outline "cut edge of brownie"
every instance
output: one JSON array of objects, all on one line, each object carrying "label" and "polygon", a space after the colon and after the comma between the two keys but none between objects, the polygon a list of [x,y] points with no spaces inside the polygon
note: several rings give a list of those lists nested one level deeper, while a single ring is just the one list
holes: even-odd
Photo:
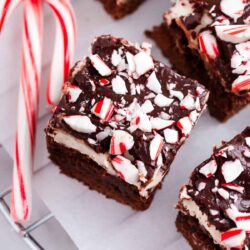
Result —
[{"label": "cut edge of brownie", "polygon": [[204,229],[202,228],[201,227],[197,219],[191,216],[186,215],[180,212],[177,214],[176,225],[177,231],[181,233],[191,246],[192,246],[193,250],[219,250],[220,248],[219,246],[214,244],[212,239],[206,234]]},{"label": "cut edge of brownie", "polygon": [[210,96],[208,102],[208,109],[211,115],[216,118],[220,121],[224,122],[226,121],[246,106],[250,101],[248,98],[239,96],[229,92],[226,92],[222,86],[216,80],[210,78],[204,66],[204,62],[200,58],[199,56],[194,54],[192,50],[187,46],[187,41],[184,32],[176,27],[177,28],[167,28],[163,22],[161,25],[153,27],[153,29],[145,32],[148,37],[154,40],[157,45],[161,50],[164,56],[168,58],[174,70],[176,70],[179,74],[184,75],[192,79],[196,79],[197,80],[210,90]]},{"label": "cut edge of brownie", "polygon": [[106,11],[115,19],[120,19],[134,12],[145,0],[137,0],[129,1],[125,3],[120,3],[122,4],[117,5],[116,0],[98,0],[102,2]]},{"label": "cut edge of brownie", "polygon": [[113,176],[107,173],[108,172],[87,156],[82,154],[74,149],[65,147],[65,146],[54,141],[53,138],[47,135],[47,146],[50,153],[50,158],[59,168],[62,173],[83,183],[88,186],[90,190],[94,190],[105,195],[108,198],[113,199],[120,203],[128,205],[134,209],[140,211],[146,210],[150,205],[154,197],[156,191],[162,187],[160,183],[151,194],[149,198],[147,199],[139,195],[138,189],[134,186],[127,183],[123,181],[121,181],[119,177]]}]

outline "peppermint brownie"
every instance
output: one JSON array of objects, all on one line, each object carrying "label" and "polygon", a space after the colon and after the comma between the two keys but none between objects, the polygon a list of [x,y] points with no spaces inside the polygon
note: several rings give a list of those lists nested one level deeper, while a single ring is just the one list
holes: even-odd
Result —
[{"label": "peppermint brownie", "polygon": [[99,0],[103,3],[104,7],[109,14],[115,19],[119,19],[135,11],[145,0]]},{"label": "peppermint brownie", "polygon": [[162,24],[147,32],[147,35],[153,38],[168,58],[177,72],[199,81],[207,87],[210,91],[210,98],[208,102],[208,106],[211,114],[223,122],[236,113],[250,102],[250,20],[249,16],[250,12],[250,0],[175,0],[172,8],[164,14],[164,20]]},{"label": "peppermint brownie", "polygon": [[225,141],[221,146],[214,149],[213,155],[194,170],[187,185],[183,186],[180,193],[180,199],[177,208],[180,210],[176,223],[178,229],[188,240],[194,249],[242,249],[247,250],[250,246],[250,152],[250,126],[226,144]]},{"label": "peppermint brownie", "polygon": [[208,96],[207,90],[197,82],[179,75],[161,63],[153,59],[150,54],[150,45],[146,43],[133,45],[125,39],[108,36],[102,36],[95,39],[92,45],[92,54],[83,61],[78,62],[72,70],[69,81],[65,85],[60,103],[56,108],[47,128],[47,143],[50,157],[60,168],[62,172],[81,181],[90,187],[122,203],[127,204],[139,211],[148,208],[155,192],[168,172],[171,163],[180,147],[189,135],[194,125],[205,107]]}]

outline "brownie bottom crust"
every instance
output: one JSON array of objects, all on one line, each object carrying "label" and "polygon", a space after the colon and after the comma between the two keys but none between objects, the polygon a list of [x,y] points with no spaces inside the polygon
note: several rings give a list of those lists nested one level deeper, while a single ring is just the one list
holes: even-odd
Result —
[{"label": "brownie bottom crust", "polygon": [[[47,136],[47,145],[48,151],[50,155],[50,159],[59,167],[62,173],[70,177],[74,178],[88,186],[89,188],[97,191],[100,193],[104,194],[107,198],[111,198],[119,202],[130,206],[136,210],[146,210],[150,205],[153,199],[155,192],[157,188],[151,193],[148,199],[140,196],[138,190],[135,186],[128,184],[118,177],[110,175],[101,167],[95,162],[88,157],[83,155],[77,151],[73,149],[68,148],[62,145],[57,143],[49,136]],[[157,187],[160,188],[160,185]]]},{"label": "brownie bottom crust", "polygon": [[117,5],[117,1],[115,0],[100,0],[103,4],[106,11],[115,19],[119,19],[135,11],[145,0],[130,0],[125,3]]},{"label": "brownie bottom crust", "polygon": [[192,246],[193,250],[217,250],[221,249],[219,246],[214,244],[212,239],[205,233],[200,225],[199,226],[198,220],[190,216],[182,214],[180,211],[179,213],[176,220],[176,225],[177,229],[185,238],[189,243]]},{"label": "brownie bottom crust", "polygon": [[207,73],[203,62],[200,58],[199,55],[194,53],[195,52],[188,47],[186,38],[183,32],[178,27],[174,28],[167,28],[164,23],[162,25],[154,27],[152,31],[146,31],[146,35],[155,41],[158,46],[162,51],[162,52],[169,60],[173,67],[178,73],[197,80],[202,84],[208,89],[210,90],[210,96],[208,102],[208,107],[210,114],[216,118],[221,121],[225,121],[235,114],[248,104],[250,103],[250,98],[238,96],[232,93],[226,92],[220,83],[215,79],[211,79]]}]

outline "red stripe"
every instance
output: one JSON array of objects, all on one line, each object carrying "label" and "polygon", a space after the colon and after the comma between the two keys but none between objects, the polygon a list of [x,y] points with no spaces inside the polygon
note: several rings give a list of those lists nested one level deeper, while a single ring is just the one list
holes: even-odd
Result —
[{"label": "red stripe", "polygon": [[95,113],[100,114],[101,112],[102,107],[104,102],[104,99],[96,103],[96,105],[94,111]]},{"label": "red stripe", "polygon": [[233,87],[233,91],[237,91],[246,86],[249,84],[250,84],[250,79],[246,79],[248,80],[245,80],[235,85],[237,86]]},{"label": "red stripe", "polygon": [[250,215],[246,216],[240,216],[236,217],[236,221],[241,221],[250,220]]},{"label": "red stripe", "polygon": [[70,65],[69,53],[69,46],[68,35],[64,18],[61,15],[61,14],[55,6],[50,3],[48,3],[58,18],[59,22],[60,22],[60,26],[62,30],[63,34],[64,46],[64,80],[65,82],[68,77]]},{"label": "red stripe", "polygon": [[208,57],[207,52],[203,37],[202,36],[201,34],[199,37],[200,45],[202,50],[205,54],[208,59]]},{"label": "red stripe", "polygon": [[127,151],[127,149],[125,144],[121,142],[119,145],[121,153],[123,153]]},{"label": "red stripe", "polygon": [[115,154],[115,139],[113,136],[111,139],[111,154]]},{"label": "red stripe", "polygon": [[230,32],[227,34],[234,35],[235,35],[246,31],[247,29],[248,28],[244,28],[231,32]]},{"label": "red stripe", "polygon": [[[17,131],[16,137],[15,154],[16,163],[17,171],[17,176],[18,176],[20,192],[22,203],[23,208],[24,212],[24,218],[22,219],[26,220],[28,216],[28,213],[29,209],[27,203],[27,198],[26,194],[25,189],[22,172],[20,163],[19,152],[19,140],[18,133]],[[15,203],[15,198],[14,201]]]},{"label": "red stripe", "polygon": [[241,233],[242,233],[243,230],[239,229],[235,229],[237,230],[226,231],[228,232],[223,232],[221,235],[221,240],[224,241],[232,237],[239,235]]},{"label": "red stripe", "polygon": [[8,10],[12,1],[13,0],[6,0],[5,4],[4,4],[2,16],[0,20],[0,32],[1,32],[4,22],[5,22]]},{"label": "red stripe", "polygon": [[117,157],[116,157],[111,161],[118,163],[118,164],[122,164],[123,160],[121,158]]}]

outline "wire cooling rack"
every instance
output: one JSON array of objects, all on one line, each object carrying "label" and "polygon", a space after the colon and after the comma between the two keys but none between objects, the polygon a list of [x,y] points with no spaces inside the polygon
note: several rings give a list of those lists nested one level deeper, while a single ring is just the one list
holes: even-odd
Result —
[{"label": "wire cooling rack", "polygon": [[42,246],[31,234],[32,232],[47,222],[54,217],[51,213],[50,213],[43,217],[26,227],[25,227],[20,224],[13,222],[10,215],[10,208],[7,202],[6,203],[6,198],[10,195],[11,191],[11,187],[7,189],[0,193],[0,210],[4,216],[16,233],[18,233],[23,239],[28,246],[33,250],[41,250],[46,249],[42,247]]},{"label": "wire cooling rack", "polygon": [[[11,187],[1,190],[3,187],[3,182],[1,182],[0,191],[0,212],[9,224],[13,231],[17,233],[23,240],[30,249],[35,250],[58,249],[62,249],[61,245],[63,245],[63,250],[64,249],[71,250],[76,250],[77,248],[69,236],[64,230],[58,222],[54,216],[47,208],[45,209],[47,212],[36,220],[27,225],[18,224],[13,221],[10,214],[10,197],[12,188]],[[0,143],[0,158],[4,163],[1,162],[0,171],[0,178],[1,174],[5,179],[11,179],[11,168],[8,166],[12,164],[12,161],[2,145]],[[56,246],[53,247],[51,246],[48,247],[48,242],[44,241],[45,236],[44,234],[42,238],[41,232],[45,230],[50,230],[51,226],[55,229],[56,227],[57,231],[56,230],[57,237],[51,233],[54,231],[45,231],[50,235],[52,235],[53,239],[58,237],[58,233],[60,237],[61,244],[55,242]],[[35,195],[36,201],[34,205],[39,205],[40,209],[41,208],[46,205],[39,199]],[[4,169],[10,170],[8,174],[4,173]],[[42,226],[46,226],[48,228],[42,228]],[[53,218],[53,220],[50,224],[50,222]],[[37,217],[36,215],[33,217]],[[31,219],[34,220],[34,218]]]}]

